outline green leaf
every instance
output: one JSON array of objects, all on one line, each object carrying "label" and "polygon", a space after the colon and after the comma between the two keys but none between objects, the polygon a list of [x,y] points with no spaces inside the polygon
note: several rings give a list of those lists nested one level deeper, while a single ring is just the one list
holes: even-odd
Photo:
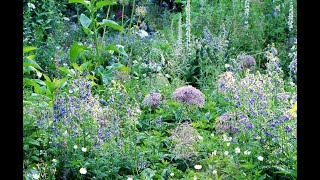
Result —
[{"label": "green leaf", "polygon": [[34,79],[34,81],[43,86],[46,86],[45,82],[41,81],[43,80],[38,79]]},{"label": "green leaf", "polygon": [[83,45],[79,45],[78,43],[74,43],[71,47],[70,52],[70,61],[73,63],[75,63],[75,61],[78,55],[85,50],[89,50],[89,48],[87,48],[87,47]]},{"label": "green leaf", "polygon": [[69,78],[66,77],[62,79],[60,79],[54,82],[54,88],[60,88],[64,82],[67,82],[65,81]]},{"label": "green leaf", "polygon": [[31,66],[38,69],[42,70],[42,68],[33,60],[29,58],[25,57],[24,59],[23,57],[23,65],[24,67],[29,66]]},{"label": "green leaf", "polygon": [[86,78],[93,80],[97,80],[97,78],[89,74],[85,76],[87,77]]},{"label": "green leaf", "polygon": [[123,27],[119,25],[119,24],[114,21],[105,19],[102,19],[104,20],[100,23],[99,24],[103,26],[107,26],[118,30],[122,32],[124,32],[124,31]]},{"label": "green leaf", "polygon": [[104,6],[110,5],[114,5],[117,4],[116,1],[110,0],[108,1],[101,1],[96,3],[96,9],[98,9]]},{"label": "green leaf", "polygon": [[74,77],[71,71],[67,68],[63,67],[61,67],[57,68],[63,72],[67,73],[68,74],[72,76],[70,77]]},{"label": "green leaf", "polygon": [[80,16],[80,22],[83,27],[88,28],[89,28],[90,24],[91,24],[92,20],[86,16],[86,15],[82,13]]},{"label": "green leaf", "polygon": [[84,62],[86,63],[81,64],[80,68],[79,68],[82,73],[88,66],[88,62]]},{"label": "green leaf", "polygon": [[108,85],[111,81],[113,78],[112,70],[111,69],[106,71],[107,70],[103,69],[104,68],[100,66],[100,68],[98,68],[98,71],[101,76],[102,79],[104,84]]},{"label": "green leaf", "polygon": [[25,58],[34,59],[36,55],[33,54],[28,56]]},{"label": "green leaf", "polygon": [[84,5],[84,7],[85,5],[87,9],[88,7],[88,6],[90,3],[90,1],[78,0],[69,0],[68,3],[80,3]]},{"label": "green leaf", "polygon": [[32,144],[36,146],[40,146],[40,142],[32,139],[29,139],[28,144]]},{"label": "green leaf", "polygon": [[36,156],[31,156],[31,159],[35,161],[38,161],[39,163],[40,159]]},{"label": "green leaf", "polygon": [[27,47],[23,47],[23,53],[24,53],[35,50],[38,48],[31,46],[25,46]]},{"label": "green leaf", "polygon": [[47,75],[43,74],[43,75],[46,80],[47,81],[51,82],[51,80]]},{"label": "green leaf", "polygon": [[116,45],[116,46],[112,44],[109,44],[106,48],[106,50],[111,50],[119,53],[127,57],[128,57],[127,53],[124,51],[124,47],[120,46],[121,45]]}]

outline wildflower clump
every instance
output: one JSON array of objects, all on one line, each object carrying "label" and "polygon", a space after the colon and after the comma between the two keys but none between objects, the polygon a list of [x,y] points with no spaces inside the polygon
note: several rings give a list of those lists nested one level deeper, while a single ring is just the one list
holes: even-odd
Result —
[{"label": "wildflower clump", "polygon": [[144,106],[153,107],[157,107],[161,104],[162,100],[162,95],[159,93],[151,93],[147,95],[146,95],[143,101]]},{"label": "wildflower clump", "polygon": [[171,150],[176,156],[177,159],[189,159],[195,156],[197,156],[198,153],[197,153],[195,145],[199,141],[201,136],[198,133],[196,129],[191,126],[191,124],[184,122],[185,123],[180,123],[171,133],[171,138],[175,145],[174,146]]},{"label": "wildflower clump", "polygon": [[235,81],[234,74],[232,72],[228,71],[224,72],[223,74],[219,75],[217,82],[218,85],[219,83],[218,90],[220,92],[234,91],[233,90],[235,85]]},{"label": "wildflower clump", "polygon": [[173,94],[173,96],[174,100],[180,102],[190,105],[195,105],[201,107],[204,105],[205,101],[205,97],[203,93],[199,90],[189,85],[188,86],[184,86],[176,89]]}]

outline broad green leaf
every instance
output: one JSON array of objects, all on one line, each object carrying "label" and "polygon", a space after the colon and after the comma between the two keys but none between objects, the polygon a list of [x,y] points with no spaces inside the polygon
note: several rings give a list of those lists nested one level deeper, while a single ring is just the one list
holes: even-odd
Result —
[{"label": "broad green leaf", "polygon": [[86,63],[81,64],[80,68],[79,68],[82,73],[88,66],[88,62],[84,62]]},{"label": "broad green leaf", "polygon": [[124,31],[123,27],[119,25],[119,24],[114,21],[105,19],[102,19],[104,20],[100,23],[99,24],[103,26],[107,26],[118,30],[122,32],[124,32]]},{"label": "broad green leaf", "polygon": [[82,28],[87,35],[87,36],[91,36],[93,33],[94,35],[93,31],[90,30],[90,29],[83,27]]},{"label": "broad green leaf", "polygon": [[39,86],[33,79],[26,79],[26,77],[23,81],[23,84],[26,85],[30,85],[34,87],[34,92],[38,94],[41,94],[40,84]]},{"label": "broad green leaf", "polygon": [[34,79],[35,82],[43,86],[47,86],[46,85],[42,80],[38,79]]},{"label": "broad green leaf", "polygon": [[113,78],[112,70],[107,70],[107,71],[101,67],[97,69],[99,70],[98,71],[101,77],[104,84],[108,85],[111,81]]},{"label": "broad green leaf", "polygon": [[78,55],[85,50],[89,50],[90,49],[83,45],[79,45],[77,42],[75,43],[71,46],[70,53],[70,61],[73,63],[75,63],[75,61]]},{"label": "broad green leaf", "polygon": [[30,51],[35,50],[38,48],[31,46],[25,46],[27,47],[23,47],[23,53],[29,52]]},{"label": "broad green leaf", "polygon": [[67,73],[68,74],[72,76],[70,77],[74,77],[71,71],[67,68],[63,67],[61,67],[57,68],[63,72]]},{"label": "broad green leaf", "polygon": [[36,55],[33,54],[28,56],[25,58],[34,59]]},{"label": "broad green leaf", "polygon": [[63,83],[69,78],[66,77],[62,79],[60,79],[54,82],[54,88],[60,88]]},{"label": "broad green leaf", "polygon": [[98,9],[104,6],[110,5],[114,5],[118,3],[117,2],[112,0],[108,0],[110,1],[101,1],[96,3],[96,9]]},{"label": "broad green leaf", "polygon": [[88,28],[89,28],[90,24],[91,24],[92,20],[86,16],[86,15],[82,13],[80,16],[80,22],[83,27]]},{"label": "broad green leaf", "polygon": [[35,161],[38,161],[39,163],[40,159],[36,156],[31,156],[31,159]]},{"label": "broad green leaf", "polygon": [[32,139],[29,139],[28,144],[32,144],[38,146],[40,146],[40,142]]},{"label": "broad green leaf", "polygon": [[86,78],[93,80],[97,80],[97,78],[89,74],[85,76],[87,77]]},{"label": "broad green leaf", "polygon": [[38,69],[42,70],[42,68],[34,61],[33,60],[26,57],[24,58],[23,59],[23,66],[27,67],[25,66],[31,66]]},{"label": "broad green leaf", "polygon": [[80,66],[79,68],[78,64],[74,63],[70,64],[74,67],[73,68],[80,71]]},{"label": "broad green leaf", "polygon": [[43,74],[43,75],[46,80],[47,81],[51,82],[51,80],[47,75]]}]

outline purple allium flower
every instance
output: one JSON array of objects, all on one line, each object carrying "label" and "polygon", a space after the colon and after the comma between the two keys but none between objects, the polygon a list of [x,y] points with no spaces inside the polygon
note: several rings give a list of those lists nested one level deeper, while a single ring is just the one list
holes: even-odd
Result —
[{"label": "purple allium flower", "polygon": [[146,96],[145,97],[143,101],[144,106],[157,107],[159,106],[162,101],[162,97],[160,93],[151,93]]},{"label": "purple allium flower", "polygon": [[199,90],[189,85],[188,86],[184,86],[176,89],[173,94],[173,97],[176,101],[191,105],[195,105],[201,107],[203,106],[205,102],[205,98],[203,93]]}]

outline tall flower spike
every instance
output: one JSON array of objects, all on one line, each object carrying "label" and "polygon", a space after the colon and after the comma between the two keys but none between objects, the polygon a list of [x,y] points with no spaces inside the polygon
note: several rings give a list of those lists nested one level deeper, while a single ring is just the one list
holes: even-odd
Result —
[{"label": "tall flower spike", "polygon": [[191,40],[191,24],[190,15],[191,7],[190,0],[187,0],[186,11],[186,43],[187,55],[190,56],[191,54],[191,50],[190,46]]}]

